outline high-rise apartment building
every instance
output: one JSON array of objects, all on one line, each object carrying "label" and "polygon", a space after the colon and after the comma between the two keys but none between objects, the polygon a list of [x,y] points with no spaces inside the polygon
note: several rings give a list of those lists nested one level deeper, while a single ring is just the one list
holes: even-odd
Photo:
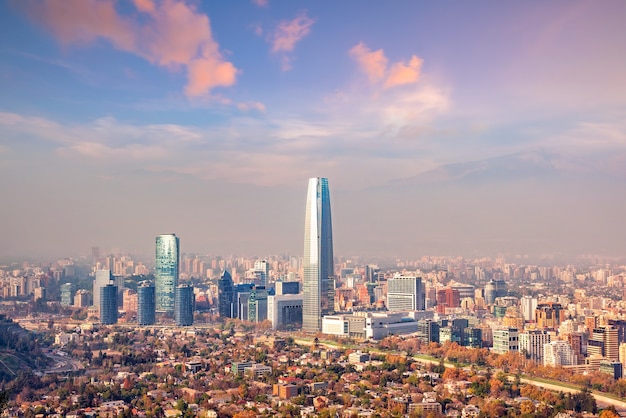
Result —
[{"label": "high-rise apartment building", "polygon": [[175,322],[177,326],[188,326],[193,325],[193,316],[195,299],[192,285],[180,285],[176,287],[175,300]]},{"label": "high-rise apartment building", "polygon": [[101,324],[109,325],[117,323],[118,317],[118,312],[117,285],[110,283],[105,286],[101,287],[99,294],[100,301],[99,305],[100,309],[100,320]]},{"label": "high-rise apartment building", "polygon": [[156,255],[155,278],[156,311],[163,312],[174,312],[176,288],[178,284],[179,272],[179,263],[180,255],[179,238],[174,234],[165,234],[156,237]]},{"label": "high-rise apartment building", "polygon": [[156,306],[155,287],[151,282],[145,281],[140,284],[137,289],[137,322],[139,326],[153,325],[156,321],[155,314]]},{"label": "high-rise apartment building", "polygon": [[543,361],[544,365],[557,366],[568,366],[577,364],[577,360],[576,355],[567,341],[557,340],[544,344],[544,350]]},{"label": "high-rise apartment building", "polygon": [[535,320],[535,311],[537,307],[538,303],[537,298],[531,296],[525,295],[520,300],[520,310],[523,316],[525,321],[529,322]]},{"label": "high-rise apartment building", "polygon": [[387,287],[387,307],[389,311],[412,311],[425,309],[425,293],[424,286],[420,277],[396,275],[388,280]]},{"label": "high-rise apartment building", "polygon": [[322,316],[330,314],[334,311],[334,270],[333,247],[331,213],[330,197],[328,179],[324,178],[309,178],[306,204],[303,265],[304,269],[303,286],[303,330],[312,332],[321,331],[322,327]]},{"label": "high-rise apartment building", "polygon": [[545,330],[531,330],[519,333],[519,351],[526,356],[526,358],[533,360],[539,364],[543,364],[544,349],[544,345],[552,341],[552,337],[551,333]]}]

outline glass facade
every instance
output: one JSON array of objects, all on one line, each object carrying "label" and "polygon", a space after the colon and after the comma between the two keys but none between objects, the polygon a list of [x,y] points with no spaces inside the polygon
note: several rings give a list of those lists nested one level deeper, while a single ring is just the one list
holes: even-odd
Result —
[{"label": "glass facade", "polygon": [[303,330],[312,332],[321,331],[321,321],[323,315],[331,314],[334,310],[334,268],[332,230],[330,199],[328,179],[324,178],[309,178],[306,204],[305,223],[304,251],[303,306]]},{"label": "glass facade", "polygon": [[155,288],[153,284],[149,282],[142,282],[137,289],[137,321],[139,326],[151,325],[155,324],[156,320],[155,313],[156,306],[155,305]]},{"label": "glass facade", "polygon": [[176,287],[175,306],[175,322],[177,326],[188,326],[193,325],[193,317],[195,299],[192,285],[180,285]]},{"label": "glass facade", "polygon": [[224,270],[218,282],[218,309],[220,317],[225,318],[231,318],[235,317],[234,312],[233,306],[234,300],[234,290],[232,277],[228,271]]},{"label": "glass facade", "polygon": [[175,292],[178,284],[179,270],[179,256],[180,252],[179,243],[179,238],[172,234],[159,235],[156,239],[156,255],[155,278],[156,311],[163,312],[174,312],[175,298]]},{"label": "glass facade", "polygon": [[117,323],[118,315],[117,288],[118,287],[111,283],[100,288],[100,320],[101,324],[109,325]]},{"label": "glass facade", "polygon": [[61,297],[61,305],[67,306],[71,306],[73,303],[73,296],[74,291],[73,286],[71,283],[66,283],[62,284],[60,289]]}]

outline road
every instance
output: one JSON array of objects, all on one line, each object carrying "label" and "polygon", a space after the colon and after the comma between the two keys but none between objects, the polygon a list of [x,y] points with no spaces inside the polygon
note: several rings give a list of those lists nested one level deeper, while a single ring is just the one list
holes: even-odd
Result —
[{"label": "road", "polygon": [[44,373],[48,374],[61,373],[66,373],[77,372],[84,369],[84,367],[79,361],[69,357],[65,356],[61,356],[52,354],[48,354],[48,357],[52,359],[55,363],[55,365],[48,369],[44,370]]},{"label": "road", "polygon": [[[592,396],[596,399],[597,404],[599,408],[605,408],[611,405],[615,407],[617,411],[619,411],[622,416],[626,411],[626,400],[618,400],[604,395],[597,392],[591,392]],[[572,394],[580,392],[580,389],[577,389],[553,383],[538,381],[522,377],[520,380],[523,383],[531,384],[549,390],[566,393],[572,393]]]}]

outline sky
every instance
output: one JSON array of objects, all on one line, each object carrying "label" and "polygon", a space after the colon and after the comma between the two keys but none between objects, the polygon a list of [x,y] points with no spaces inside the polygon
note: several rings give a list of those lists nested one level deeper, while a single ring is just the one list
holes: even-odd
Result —
[{"label": "sky", "polygon": [[78,0],[8,0],[0,5],[0,258],[87,255],[91,247],[152,255],[156,234],[175,233],[181,238],[181,252],[227,255],[302,254],[307,178],[328,177],[331,193],[335,255],[419,257],[423,255],[491,256],[501,254],[559,255],[596,254],[624,257],[626,246],[626,2],[619,0],[596,2],[573,0],[509,2],[324,1]]}]

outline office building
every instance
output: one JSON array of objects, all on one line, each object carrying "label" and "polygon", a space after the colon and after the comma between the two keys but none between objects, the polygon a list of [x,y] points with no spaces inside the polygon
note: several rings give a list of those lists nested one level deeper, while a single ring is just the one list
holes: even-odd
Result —
[{"label": "office building", "polygon": [[97,270],[95,273],[94,283],[93,284],[93,293],[92,291],[93,299],[93,306],[99,310],[100,308],[100,296],[101,288],[108,285],[108,284],[113,283],[113,277],[110,270]]},{"label": "office building", "polygon": [[156,305],[155,287],[151,282],[145,281],[140,284],[137,289],[137,321],[139,326],[153,325],[156,321],[155,315]]},{"label": "office building", "polygon": [[334,312],[334,268],[330,196],[327,178],[310,178],[308,186],[305,216],[304,250],[303,265],[304,269],[303,286],[303,331],[316,332],[322,330],[322,317]]},{"label": "office building", "polygon": [[173,313],[175,306],[175,296],[179,275],[179,265],[180,253],[179,238],[174,234],[166,234],[156,237],[156,254],[155,279],[156,311]]},{"label": "office building", "polygon": [[418,329],[417,338],[425,344],[429,344],[431,342],[440,343],[440,326],[438,322],[431,319],[424,319],[418,321]]},{"label": "office building", "polygon": [[193,290],[193,286],[184,284],[176,287],[175,298],[175,307],[174,311],[175,317],[175,324],[178,326],[188,326],[193,325],[193,317],[195,300],[195,296]]},{"label": "office building", "polygon": [[389,311],[412,311],[425,309],[425,293],[424,286],[420,277],[412,276],[403,276],[398,274],[387,281],[387,307]]},{"label": "office building", "polygon": [[267,300],[268,320],[270,320],[272,324],[272,328],[281,330],[286,329],[299,329],[302,325],[302,304],[303,302],[302,295],[298,294],[277,294],[275,295],[269,295]]},{"label": "office building", "polygon": [[60,286],[61,299],[61,305],[67,306],[71,306],[73,303],[74,292],[73,285],[70,283],[65,283]]},{"label": "office building", "polygon": [[255,286],[250,293],[250,296],[248,302],[248,320],[252,322],[262,322],[267,319],[268,301],[268,295],[267,291],[264,286]]},{"label": "office building", "polygon": [[300,294],[300,283],[296,281],[279,281],[281,280],[275,282],[275,295]]},{"label": "office building", "polygon": [[519,351],[518,331],[516,328],[502,327],[494,327],[493,330],[493,346],[492,351],[495,353],[502,354],[506,353],[510,351]]},{"label": "office building", "polygon": [[224,270],[221,275],[218,281],[218,312],[220,317],[225,318],[235,318],[234,299],[234,287],[232,277],[228,271]]},{"label": "office building", "polygon": [[99,293],[100,303],[99,302],[100,320],[101,324],[108,325],[117,323],[118,317],[118,312],[117,285],[110,283],[99,289]]},{"label": "office building", "polygon": [[589,357],[602,357],[609,360],[618,361],[619,359],[619,352],[618,329],[612,326],[602,326],[594,329],[588,341],[587,353]]}]

